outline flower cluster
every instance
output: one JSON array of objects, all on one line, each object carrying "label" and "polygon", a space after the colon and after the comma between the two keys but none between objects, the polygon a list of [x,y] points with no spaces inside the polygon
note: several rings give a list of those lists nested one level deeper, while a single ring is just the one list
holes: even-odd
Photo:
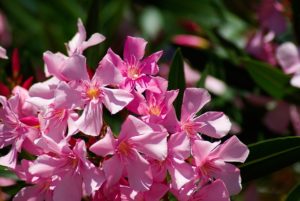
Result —
[{"label": "flower cluster", "polygon": [[[249,152],[247,147],[234,136],[224,138],[232,126],[227,116],[221,112],[205,112],[199,116],[199,112],[210,100],[210,96],[205,89],[195,88],[187,88],[183,96],[180,119],[177,117],[172,103],[177,98],[178,90],[167,90],[168,81],[158,76],[159,67],[157,63],[162,55],[162,50],[144,58],[146,41],[141,38],[127,37],[122,58],[110,49],[100,62],[94,74],[90,77],[83,52],[86,48],[100,43],[106,38],[99,33],[93,34],[87,41],[84,25],[78,20],[78,32],[67,44],[67,54],[44,52],[45,74],[50,79],[33,85],[27,90],[19,86],[14,87],[11,98],[0,96],[0,146],[9,152],[0,158],[0,164],[12,170],[29,185],[20,190],[13,199],[14,201],[31,200],[79,201],[85,197],[91,200],[160,200],[170,192],[180,200],[228,201],[230,196],[238,193],[241,189],[240,170],[230,162],[245,162]],[[113,133],[109,126],[109,122],[104,121],[104,109],[113,115],[121,111],[125,118],[119,133]],[[30,155],[31,160],[23,156]]]}]

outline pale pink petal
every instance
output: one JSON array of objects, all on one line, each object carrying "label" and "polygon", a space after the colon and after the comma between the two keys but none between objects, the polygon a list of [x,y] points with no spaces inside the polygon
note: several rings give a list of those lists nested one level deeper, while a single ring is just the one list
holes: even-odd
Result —
[{"label": "pale pink petal", "polygon": [[82,177],[77,174],[66,174],[68,175],[64,175],[64,176],[60,182],[59,182],[54,190],[53,196],[53,200],[58,201],[64,201],[68,200],[77,201],[81,201],[82,195]]},{"label": "pale pink petal", "polygon": [[214,171],[213,176],[222,180],[225,184],[228,191],[230,195],[234,195],[238,194],[241,190],[242,189],[241,182],[240,170],[236,167],[234,165],[227,163],[225,163],[221,166],[218,167],[221,168],[221,171]]},{"label": "pale pink petal", "polygon": [[32,97],[40,97],[46,99],[52,99],[54,96],[54,88],[55,90],[57,86],[60,81],[55,77],[53,77],[43,82],[36,83],[31,86],[29,90],[29,95]]},{"label": "pale pink petal", "polygon": [[121,110],[133,100],[133,95],[130,93],[126,91],[121,89],[117,89],[103,88],[103,89],[104,96],[103,103],[108,110],[113,114],[114,114],[120,111]]},{"label": "pale pink petal", "polygon": [[168,141],[168,148],[171,153],[173,157],[179,159],[184,160],[190,156],[190,152],[191,148],[190,145],[190,141],[187,135],[183,132],[179,133],[176,133],[171,135]]},{"label": "pale pink petal", "polygon": [[219,146],[219,148],[212,153],[210,154],[212,154],[223,160],[227,162],[241,162],[241,163],[245,162],[245,161],[249,154],[249,150],[246,145],[241,142],[236,136],[232,136],[232,137]]},{"label": "pale pink petal", "polygon": [[99,64],[99,65],[92,80],[92,82],[98,81],[97,82],[101,85],[115,85],[120,83],[123,79],[123,78],[120,72],[116,67],[108,58],[108,56],[105,56]]},{"label": "pale pink petal", "polygon": [[[75,53],[76,53],[77,50],[84,41],[86,38],[86,31],[82,22],[81,19],[78,19],[77,25],[78,29],[78,31],[75,35],[69,42],[66,46],[67,46],[68,54],[71,55]],[[83,52],[78,52],[81,53]]]},{"label": "pale pink petal", "polygon": [[48,78],[51,75],[55,76],[59,79],[61,80],[65,80],[65,78],[60,73],[63,67],[64,63],[64,62],[69,58],[64,55],[60,53],[57,53],[53,54],[52,52],[48,51],[47,51],[43,54],[43,58],[45,65],[45,73]]},{"label": "pale pink petal", "polygon": [[14,169],[16,167],[17,161],[17,150],[15,146],[12,146],[11,150],[4,156],[0,157],[0,165]]},{"label": "pale pink petal", "polygon": [[181,111],[181,120],[185,120],[196,114],[201,108],[211,100],[211,98],[207,90],[198,88],[187,88],[184,93]]},{"label": "pale pink petal", "polygon": [[290,81],[290,84],[295,87],[300,88],[300,73],[298,73],[294,75]]},{"label": "pale pink petal", "polygon": [[74,55],[70,57],[65,61],[61,70],[61,74],[66,81],[79,80],[88,80],[89,78],[86,66],[86,59],[84,56],[80,55]]},{"label": "pale pink petal", "polygon": [[126,164],[126,168],[128,175],[128,180],[131,188],[137,191],[145,191],[149,190],[152,184],[153,180],[151,172],[151,170],[149,162],[142,157],[138,152],[133,152],[135,156],[128,158],[128,163]]},{"label": "pale pink petal", "polygon": [[82,51],[83,51],[87,48],[98,44],[104,41],[105,39],[105,37],[101,34],[98,33],[94,33],[88,40],[83,42],[80,48],[82,53]]},{"label": "pale pink petal", "polygon": [[195,119],[195,122],[200,122],[198,123],[205,124],[196,129],[198,132],[202,133],[211,137],[217,138],[221,138],[223,137],[230,131],[231,127],[231,123],[228,117],[221,112],[207,112],[203,114]]},{"label": "pale pink petal", "polygon": [[179,124],[176,114],[175,110],[173,106],[172,105],[169,111],[161,124],[167,129],[169,133],[176,133],[179,129]]},{"label": "pale pink petal", "polygon": [[111,186],[115,184],[119,181],[121,177],[123,172],[124,166],[120,160],[119,156],[115,155],[109,159],[104,161],[103,163],[103,167],[105,174],[107,182],[107,185]]},{"label": "pale pink petal", "polygon": [[91,151],[96,154],[103,157],[109,155],[109,154],[113,154],[115,153],[116,141],[113,136],[112,132],[110,128],[107,128],[107,132],[103,138],[95,143],[89,148],[90,150]]},{"label": "pale pink petal", "polygon": [[290,73],[294,73],[300,70],[300,64],[299,53],[297,48],[294,44],[290,42],[286,42],[279,46],[276,52],[276,56],[279,63],[282,68],[283,68],[284,72],[290,74]]},{"label": "pale pink petal", "polygon": [[120,57],[120,56],[115,53],[110,49],[108,49],[107,55],[104,57],[106,58],[111,62],[112,62],[114,66],[116,66],[119,70],[124,71],[128,70],[127,69],[126,66],[124,62]]},{"label": "pale pink petal", "polygon": [[4,48],[0,46],[0,58],[4,59],[8,59],[7,55],[6,54],[6,49],[4,49]]},{"label": "pale pink petal", "polygon": [[218,179],[216,180],[210,184],[206,185],[203,187],[196,193],[195,194],[192,199],[189,200],[194,201],[230,201],[230,196],[227,190],[225,184],[220,180]]},{"label": "pale pink petal", "polygon": [[190,165],[184,161],[179,160],[175,158],[174,157],[171,164],[167,166],[168,170],[169,173],[172,179],[172,187],[176,188],[174,189],[179,189],[184,185],[190,181],[191,181],[195,173]]},{"label": "pale pink petal", "polygon": [[136,149],[144,154],[153,158],[161,161],[165,159],[167,155],[167,138],[168,134],[165,129],[160,128],[159,129],[155,129],[149,134],[145,134],[141,133],[141,135],[134,136],[130,139],[135,145]]},{"label": "pale pink petal", "polygon": [[95,103],[92,101],[90,101],[86,106],[83,111],[82,115],[80,117],[76,122],[76,124],[79,130],[86,134],[86,135],[97,136],[99,135],[102,127],[103,122],[102,121],[103,110],[102,109],[102,104],[96,103]]},{"label": "pale pink petal", "polygon": [[151,134],[153,131],[153,129],[148,125],[144,122],[137,118],[131,115],[130,114],[122,125],[119,137],[119,140],[126,138],[129,138],[133,136],[140,135],[144,135]]},{"label": "pale pink petal", "polygon": [[197,166],[202,165],[201,163],[209,156],[210,152],[216,148],[220,143],[221,142],[216,142],[212,143],[207,141],[201,140],[195,140],[192,146],[192,154],[195,160]]},{"label": "pale pink petal", "polygon": [[33,186],[28,186],[23,188],[14,196],[13,201],[44,201],[45,199],[45,192],[42,187],[44,187],[39,185],[35,185]]},{"label": "pale pink petal", "polygon": [[131,62],[133,62],[137,60],[141,60],[143,57],[145,53],[145,48],[147,43],[144,39],[135,37],[132,37],[128,36],[125,42],[124,53],[124,60],[128,62],[130,64],[135,64]]},{"label": "pale pink petal", "polygon": [[150,75],[156,75],[158,73],[159,69],[158,64],[157,66],[157,61],[159,60],[163,53],[163,51],[160,51],[156,52],[144,59],[142,61],[141,67],[143,68],[142,71],[144,73]]},{"label": "pale pink petal", "polygon": [[54,100],[55,108],[70,109],[71,109],[80,104],[81,94],[77,91],[73,89],[65,82],[60,82],[57,87],[57,88],[54,93]]},{"label": "pale pink petal", "polygon": [[105,177],[103,171],[100,171],[100,169],[96,167],[90,162],[88,160],[88,166],[86,166],[83,168],[82,168],[80,172],[83,178],[83,183],[85,191],[86,194],[89,195],[93,193],[100,188],[103,183],[105,179]]}]

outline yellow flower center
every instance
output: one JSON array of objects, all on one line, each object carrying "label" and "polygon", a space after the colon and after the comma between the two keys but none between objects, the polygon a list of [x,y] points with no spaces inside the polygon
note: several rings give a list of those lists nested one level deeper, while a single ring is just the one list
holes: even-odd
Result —
[{"label": "yellow flower center", "polygon": [[138,78],[139,76],[139,69],[136,67],[129,67],[128,71],[127,72],[127,76],[132,79],[134,80]]},{"label": "yellow flower center", "polygon": [[126,156],[129,155],[131,149],[129,145],[129,144],[124,141],[123,141],[119,144],[118,149],[119,153]]},{"label": "yellow flower center", "polygon": [[97,88],[93,87],[92,87],[88,89],[87,92],[87,96],[91,99],[95,99],[99,97],[101,91]]},{"label": "yellow flower center", "polygon": [[159,106],[155,105],[156,106],[151,106],[149,110],[149,114],[159,116],[161,114],[161,110]]}]

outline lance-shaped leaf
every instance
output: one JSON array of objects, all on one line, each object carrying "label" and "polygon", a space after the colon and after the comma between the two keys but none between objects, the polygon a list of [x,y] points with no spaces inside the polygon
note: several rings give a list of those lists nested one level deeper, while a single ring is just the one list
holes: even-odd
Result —
[{"label": "lance-shaped leaf", "polygon": [[173,90],[179,89],[179,93],[176,100],[174,101],[174,105],[178,118],[180,115],[181,107],[182,103],[183,95],[186,85],[185,87],[185,83],[184,66],[182,54],[180,50],[181,49],[177,49],[173,58],[172,63],[170,69],[168,80],[169,80],[168,89],[169,90],[175,89]]},{"label": "lance-shaped leaf", "polygon": [[280,70],[265,63],[253,60],[246,58],[247,59],[242,59],[242,63],[256,84],[270,95],[274,97],[279,99],[283,97],[285,94],[285,90],[289,85],[289,80],[290,80],[289,76],[285,74]]},{"label": "lance-shaped leaf", "polygon": [[288,194],[285,200],[286,201],[300,201],[300,183],[296,185]]},{"label": "lance-shaped leaf", "polygon": [[258,142],[250,145],[248,147],[250,151],[250,154],[246,162],[240,166],[242,177],[244,182],[264,176],[288,166],[300,160],[300,137],[292,136],[294,137],[284,137],[276,138]]}]

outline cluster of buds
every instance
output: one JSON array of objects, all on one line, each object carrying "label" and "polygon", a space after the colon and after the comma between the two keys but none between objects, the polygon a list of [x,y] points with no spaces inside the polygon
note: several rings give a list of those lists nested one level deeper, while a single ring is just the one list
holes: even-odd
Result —
[{"label": "cluster of buds", "polygon": [[[223,112],[205,112],[199,116],[199,111],[209,102],[211,97],[205,89],[195,88],[187,88],[183,96],[180,119],[176,115],[173,103],[177,96],[179,90],[167,90],[168,81],[158,76],[159,67],[157,63],[162,55],[162,50],[144,58],[147,41],[141,38],[127,37],[124,48],[123,59],[110,49],[100,62],[94,74],[91,77],[87,70],[86,59],[82,52],[87,48],[100,43],[106,38],[97,32],[87,40],[84,26],[79,19],[77,33],[67,44],[67,55],[46,51],[43,56],[45,64],[45,74],[49,79],[31,86],[28,90],[18,86],[13,89],[11,97],[0,96],[0,146],[9,152],[0,158],[0,164],[9,168],[28,184],[15,195],[13,201],[36,200],[63,201],[68,200],[79,201],[84,198],[92,201],[109,200],[154,200],[168,199],[168,191],[180,200],[230,201],[230,195],[237,194],[241,189],[240,170],[230,162],[245,162],[249,152],[247,146],[240,142],[236,136],[226,136],[232,126],[228,118]],[[119,133],[113,133],[110,127],[110,122],[104,121],[104,110],[110,112],[113,118],[122,111],[124,119]]]}]

